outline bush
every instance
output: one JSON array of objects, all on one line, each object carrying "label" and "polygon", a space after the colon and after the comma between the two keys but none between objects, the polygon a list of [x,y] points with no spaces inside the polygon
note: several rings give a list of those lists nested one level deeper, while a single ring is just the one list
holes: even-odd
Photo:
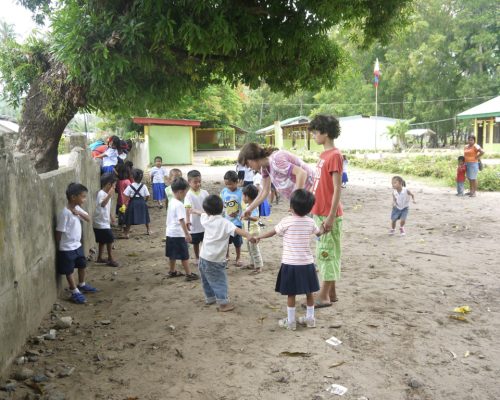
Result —
[{"label": "bush", "polygon": [[210,166],[225,166],[230,165],[235,166],[237,162],[235,159],[230,159],[226,158],[224,159],[220,158],[218,159],[214,159],[208,158],[210,159],[205,159],[205,164],[207,164]]}]

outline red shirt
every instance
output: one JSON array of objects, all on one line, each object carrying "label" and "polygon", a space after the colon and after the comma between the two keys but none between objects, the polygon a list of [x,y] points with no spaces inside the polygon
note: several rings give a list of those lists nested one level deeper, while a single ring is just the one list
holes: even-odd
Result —
[{"label": "red shirt", "polygon": [[457,166],[457,170],[456,181],[459,182],[465,182],[466,166],[465,164]]},{"label": "red shirt", "polygon": [[131,183],[132,182],[128,179],[123,179],[125,180],[120,180],[117,182],[116,189],[118,196],[117,204],[120,206],[123,204],[124,204],[124,195],[123,193],[127,186],[129,186]]},{"label": "red shirt", "polygon": [[[343,158],[339,149],[334,148],[325,151],[320,155],[320,159],[317,164],[315,178],[312,191],[316,198],[316,200],[312,210],[312,214],[320,216],[328,216],[331,209],[333,195],[336,188],[334,187],[332,175],[334,173],[338,173],[341,177],[343,170]],[[337,217],[344,215],[341,203],[339,202],[336,213]]]}]

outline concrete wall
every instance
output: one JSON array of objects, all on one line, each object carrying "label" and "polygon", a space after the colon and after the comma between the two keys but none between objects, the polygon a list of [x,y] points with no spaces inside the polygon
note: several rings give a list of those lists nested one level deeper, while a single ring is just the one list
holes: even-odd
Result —
[{"label": "concrete wall", "polygon": [[148,141],[134,141],[132,149],[129,153],[127,159],[133,162],[135,168],[140,168],[138,169],[146,170],[152,161],[150,159]]},{"label": "concrete wall", "polygon": [[[88,200],[84,208],[92,212],[95,206],[95,196],[99,188],[99,172],[97,164],[86,150],[85,136],[71,137],[73,145],[78,144],[82,147],[73,148],[68,166],[51,172],[38,175],[26,155],[12,152],[12,137],[0,134],[0,337],[0,375],[19,352],[28,337],[35,332],[42,319],[50,310],[60,291],[67,284],[56,275],[55,264],[56,249],[54,236],[57,214],[66,204],[65,191],[69,182],[80,182],[89,189]],[[83,223],[83,241],[86,253],[95,243],[91,224]]]}]

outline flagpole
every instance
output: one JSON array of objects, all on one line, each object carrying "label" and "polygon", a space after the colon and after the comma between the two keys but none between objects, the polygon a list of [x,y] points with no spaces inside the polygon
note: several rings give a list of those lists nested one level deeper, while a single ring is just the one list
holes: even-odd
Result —
[{"label": "flagpole", "polygon": [[375,150],[377,150],[377,133],[378,107],[378,84],[376,87],[375,106]]}]

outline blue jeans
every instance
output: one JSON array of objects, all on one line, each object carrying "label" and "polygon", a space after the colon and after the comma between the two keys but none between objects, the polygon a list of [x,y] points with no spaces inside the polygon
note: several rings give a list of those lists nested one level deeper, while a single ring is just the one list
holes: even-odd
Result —
[{"label": "blue jeans", "polygon": [[464,182],[457,182],[457,195],[464,195]]},{"label": "blue jeans", "polygon": [[205,295],[207,304],[212,304],[215,302],[222,305],[229,303],[226,267],[226,262],[214,262],[208,261],[200,257],[199,266],[203,290]]}]

